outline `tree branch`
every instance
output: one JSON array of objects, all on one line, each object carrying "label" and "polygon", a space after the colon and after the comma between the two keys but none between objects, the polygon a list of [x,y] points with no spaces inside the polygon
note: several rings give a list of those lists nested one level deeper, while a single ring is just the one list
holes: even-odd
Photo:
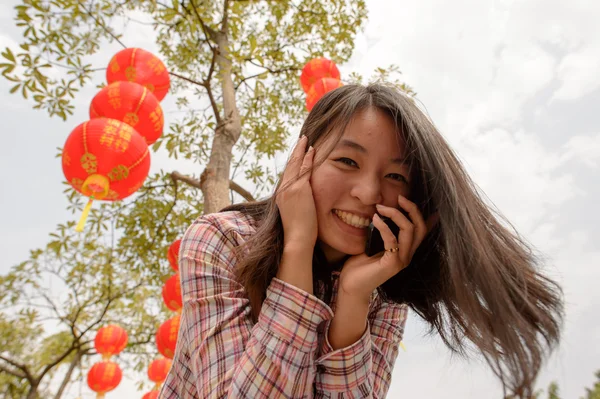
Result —
[{"label": "tree branch", "polygon": [[164,226],[166,222],[168,217],[173,210],[177,202],[178,191],[178,187],[177,180],[171,175],[174,184],[174,188],[173,201],[169,209],[164,216],[161,223],[159,223],[154,234],[154,236],[149,246],[149,248],[153,248],[156,241],[159,236],[160,231]]},{"label": "tree branch", "polygon": [[14,376],[20,378],[27,378],[27,377],[24,373],[17,370],[13,370],[7,367],[0,363],[0,372],[3,372]]},{"label": "tree branch", "polygon": [[[200,181],[193,178],[189,176],[184,175],[176,171],[171,173],[172,178],[177,181],[181,181],[193,187],[200,189],[201,185]],[[240,195],[246,200],[250,202],[256,201],[255,200],[251,193],[246,190],[238,184],[231,180],[230,179],[229,186],[230,189],[236,192]]]},{"label": "tree branch", "polygon": [[115,35],[98,19],[94,16],[92,12],[87,9],[81,1],[78,1],[79,5],[86,11],[86,14],[90,16],[97,24],[99,26],[107,33],[124,48],[128,47]]},{"label": "tree branch", "polygon": [[206,87],[205,83],[204,82],[200,82],[184,76],[178,74],[174,72],[170,71],[169,74],[170,75],[186,81],[190,83],[204,87]]},{"label": "tree branch", "polygon": [[228,14],[229,0],[223,0],[223,17],[221,27],[221,33],[225,35],[228,30]]},{"label": "tree branch", "polygon": [[213,94],[211,85],[210,84],[215,68],[216,59],[217,55],[217,50],[213,50],[213,55],[211,60],[211,64],[208,75],[204,82],[205,82],[205,86],[210,102],[217,124],[222,124],[222,119],[220,113],[219,113],[217,104]]},{"label": "tree branch", "polygon": [[47,373],[53,368],[61,362],[67,357],[71,354],[72,351],[76,349],[77,345],[75,344],[78,343],[75,339],[70,346],[63,354],[59,356],[53,361],[45,366],[37,378],[38,381],[41,381],[46,374]]},{"label": "tree branch", "polygon": [[[24,375],[22,377],[27,379],[27,380],[31,382],[33,381],[33,377],[26,366],[10,359],[0,355],[0,359],[6,362],[12,366],[22,371]],[[1,364],[0,365],[3,369],[5,369]],[[12,373],[10,373],[14,375],[16,374]]]},{"label": "tree branch", "polygon": [[[253,64],[259,66],[265,69],[272,74],[279,74],[285,72],[294,71],[298,71],[299,69],[300,68],[292,67],[284,68],[282,69],[272,70],[269,68],[255,64]],[[257,74],[242,78],[235,87],[236,91],[240,85],[246,81],[257,77],[265,73],[266,72],[260,72],[262,73],[257,73]]]},{"label": "tree branch", "polygon": [[232,180],[230,180],[230,189],[236,192],[242,196],[245,199],[250,202],[255,201],[255,200],[251,194]]},{"label": "tree branch", "polygon": [[194,13],[202,28],[204,34],[206,38],[206,42],[209,46],[213,55],[211,61],[211,63],[208,74],[206,78],[203,83],[203,85],[206,89],[217,124],[221,123],[221,117],[218,110],[218,107],[215,100],[210,83],[215,69],[216,57],[219,50],[214,46],[210,42],[210,40],[216,40],[217,34],[214,30],[204,23],[196,8],[195,4],[191,3],[191,7]]},{"label": "tree branch", "polygon": [[[212,28],[205,24],[203,19],[200,16],[195,5],[192,1],[192,9],[201,25],[201,26],[206,38],[209,39],[215,40],[216,38],[216,33]],[[212,50],[215,51],[215,47],[212,46],[208,40],[207,41]]]},{"label": "tree branch", "polygon": [[300,68],[292,66],[287,67],[280,69],[274,70],[270,68],[263,65],[258,64],[252,59],[248,59],[248,57],[245,61],[250,63],[253,65],[263,68],[271,73],[276,74],[287,71],[298,71],[301,69]]}]

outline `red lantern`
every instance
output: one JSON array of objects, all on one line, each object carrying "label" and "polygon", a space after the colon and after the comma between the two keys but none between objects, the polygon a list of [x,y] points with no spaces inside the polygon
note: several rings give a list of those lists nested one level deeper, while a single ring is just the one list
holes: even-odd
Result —
[{"label": "red lantern", "polygon": [[182,306],[182,299],[180,281],[178,272],[176,274],[168,278],[164,285],[162,290],[162,294],[164,302],[168,309],[172,311],[177,312],[181,310]]},{"label": "red lantern", "polygon": [[150,166],[150,155],[148,147],[143,137],[130,126],[117,120],[105,118],[99,118],[82,123],[72,131],[66,141],[62,155],[62,165],[64,174],[67,181],[75,190],[90,198],[76,230],[82,232],[84,223],[94,200],[116,201],[127,197],[139,189],[143,184],[148,175]]},{"label": "red lantern", "polygon": [[164,322],[159,328],[156,335],[156,340],[158,351],[164,356],[172,360],[175,352],[180,321],[180,315],[177,315],[172,318]]},{"label": "red lantern", "polygon": [[87,380],[89,387],[98,394],[96,398],[103,398],[105,393],[115,389],[119,384],[122,378],[122,372],[118,364],[110,361],[103,361],[93,365],[88,373]]},{"label": "red lantern", "polygon": [[181,244],[181,239],[178,239],[171,244],[168,250],[167,257],[169,262],[171,266],[176,272],[178,271],[179,255],[180,248]]},{"label": "red lantern", "polygon": [[165,66],[161,60],[153,54],[140,48],[128,48],[118,52],[111,60],[107,69],[106,77],[109,84],[118,81],[128,81],[138,83],[150,90],[160,102],[166,95],[170,86],[170,80],[168,72]]},{"label": "red lantern", "polygon": [[311,111],[314,106],[326,93],[344,85],[340,80],[331,78],[321,78],[315,82],[308,92],[306,99],[306,106],[308,111]]},{"label": "red lantern", "polygon": [[300,79],[304,92],[308,93],[312,85],[320,78],[331,78],[339,80],[340,78],[340,73],[335,63],[329,59],[323,58],[316,58],[311,60],[303,67]]},{"label": "red lantern", "polygon": [[132,127],[146,139],[147,144],[152,144],[160,137],[163,131],[164,121],[164,117],[162,109],[159,102],[153,94],[143,86],[132,82],[125,82],[117,81],[103,88],[93,99],[90,106],[90,118],[105,117],[115,119],[124,122]]},{"label": "red lantern", "polygon": [[94,346],[98,353],[102,354],[103,360],[108,360],[111,356],[119,353],[126,347],[128,339],[127,332],[121,327],[117,325],[108,325],[99,329],[94,340]]},{"label": "red lantern", "polygon": [[154,390],[145,394],[142,398],[143,399],[158,399],[159,392],[158,390]]},{"label": "red lantern", "polygon": [[171,360],[167,358],[162,357],[153,361],[150,365],[148,369],[148,376],[151,381],[157,383],[155,384],[160,384],[165,381],[166,378],[172,364]]}]

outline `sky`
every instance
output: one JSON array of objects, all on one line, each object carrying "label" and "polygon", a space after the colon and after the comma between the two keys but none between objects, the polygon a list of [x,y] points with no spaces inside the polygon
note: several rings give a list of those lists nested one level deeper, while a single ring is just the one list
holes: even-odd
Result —
[{"label": "sky", "polygon": [[[600,106],[600,24],[600,3],[589,0],[475,0],[367,1],[369,21],[357,38],[355,51],[349,62],[339,66],[343,77],[355,71],[368,77],[377,66],[399,65],[403,80],[414,88],[422,105],[465,164],[476,183],[525,238],[547,257],[546,273],[561,283],[566,298],[566,318],[561,345],[544,367],[538,385],[545,388],[550,381],[558,381],[563,398],[577,398],[584,394],[584,386],[592,386],[594,372],[600,368],[600,294],[597,289],[600,273],[600,226],[600,212],[595,211],[599,200],[600,124],[596,115]],[[74,217],[65,210],[60,162],[55,156],[71,129],[87,119],[86,112],[94,90],[82,91],[74,117],[66,122],[48,118],[20,96],[9,94],[10,84],[0,79],[0,118],[3,128],[0,150],[0,254],[0,273],[7,273],[13,265],[28,258],[29,251],[45,245],[56,225]],[[427,326],[411,313],[404,338],[408,351],[398,354],[388,398],[501,398],[500,387],[484,363],[453,358],[436,336],[426,336]],[[21,37],[12,20],[15,0],[4,0],[0,6],[0,48],[15,47]],[[152,33],[139,28],[127,34],[127,45],[153,50]],[[165,169],[200,174],[197,166],[155,157],[152,170]],[[107,397],[140,397],[127,373],[124,382]],[[94,58],[105,64],[119,48],[108,46]],[[167,122],[176,115],[172,99],[163,101]],[[84,386],[80,397],[94,397]],[[69,397],[79,396],[80,392],[71,391]]]}]

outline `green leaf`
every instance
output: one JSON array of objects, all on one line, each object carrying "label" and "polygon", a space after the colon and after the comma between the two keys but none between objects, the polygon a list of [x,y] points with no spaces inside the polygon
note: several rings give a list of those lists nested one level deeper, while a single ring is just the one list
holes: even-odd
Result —
[{"label": "green leaf", "polygon": [[3,57],[7,59],[13,63],[16,63],[16,61],[15,57],[10,48],[7,47],[4,52],[1,53]]}]

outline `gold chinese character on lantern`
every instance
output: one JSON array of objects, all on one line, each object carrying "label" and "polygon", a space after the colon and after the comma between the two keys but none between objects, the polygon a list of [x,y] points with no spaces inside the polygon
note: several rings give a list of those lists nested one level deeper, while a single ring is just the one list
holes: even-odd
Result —
[{"label": "gold chinese character on lantern", "polygon": [[157,58],[153,58],[155,57],[149,59],[146,63],[147,66],[157,75],[161,73],[166,70],[165,69],[164,64]]},{"label": "gold chinese character on lantern", "polygon": [[101,144],[120,152],[124,152],[127,150],[132,134],[132,128],[126,124],[116,125],[120,127],[115,127],[114,124],[107,124],[103,129],[103,133],[100,139],[100,144]]},{"label": "gold chinese character on lantern", "polygon": [[115,73],[119,71],[120,69],[120,67],[117,60],[116,61],[116,57],[111,60],[109,67],[112,73]]},{"label": "gold chinese character on lantern", "polygon": [[111,84],[108,88],[108,103],[114,108],[112,109],[117,109],[121,107],[121,98],[120,87],[118,82]]},{"label": "gold chinese character on lantern", "polygon": [[114,98],[109,98],[108,103],[114,108],[112,109],[117,109],[121,107],[121,101],[120,97],[116,97]]},{"label": "gold chinese character on lantern", "polygon": [[150,113],[150,119],[153,124],[153,127],[155,131],[160,131],[164,123],[164,117],[161,106],[159,105],[158,105],[153,112]]},{"label": "gold chinese character on lantern", "polygon": [[67,166],[70,166],[71,164],[71,158],[69,154],[65,151],[63,153],[63,164]]}]

